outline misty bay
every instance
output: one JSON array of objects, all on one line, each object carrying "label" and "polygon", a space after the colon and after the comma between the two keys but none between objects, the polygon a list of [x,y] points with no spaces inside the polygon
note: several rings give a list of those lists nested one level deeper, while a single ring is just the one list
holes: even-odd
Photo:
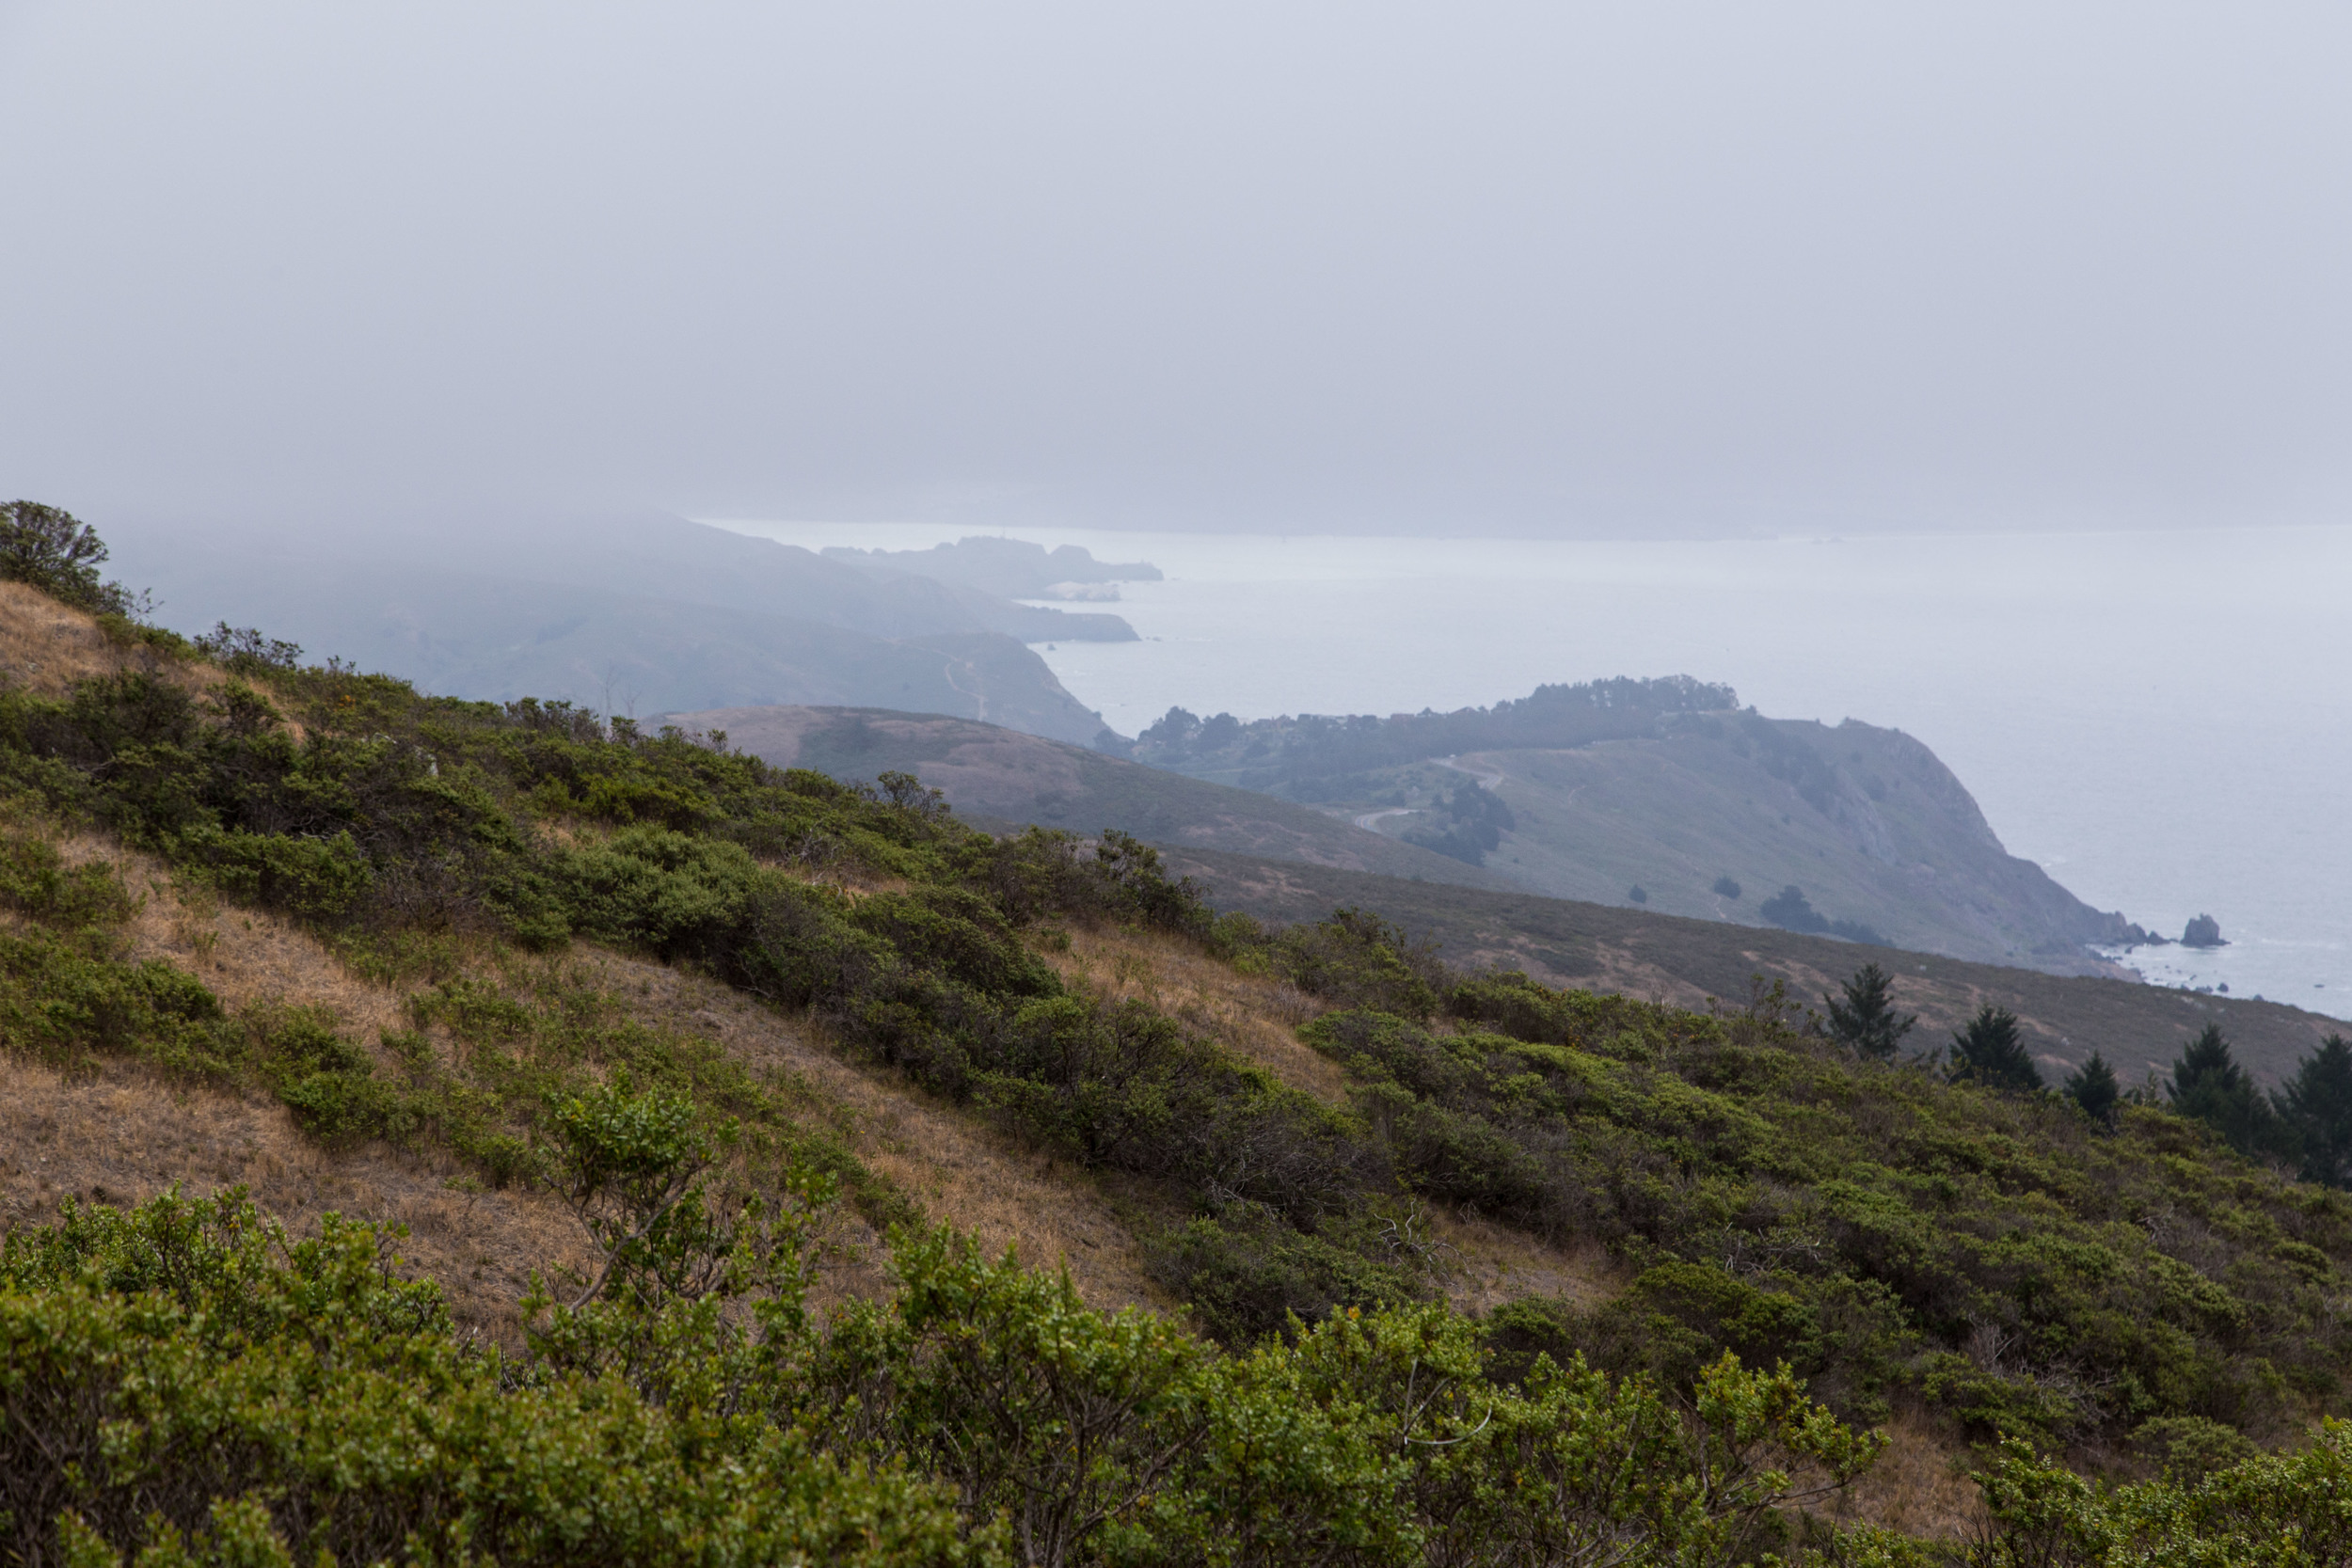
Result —
[{"label": "misty bay", "polygon": [[[2086,901],[2173,935],[2201,911],[2216,914],[2232,945],[2213,951],[2144,947],[2128,960],[2160,982],[2214,985],[2352,1018],[2352,830],[2335,805],[2352,768],[2352,695],[2340,677],[2338,617],[2352,576],[2352,529],[2308,527],[2202,531],[1640,542],[1227,535],[1035,529],[1017,535],[1154,562],[1166,580],[1125,584],[1119,608],[1143,641],[1039,648],[1070,691],[1131,736],[1172,705],[1240,717],[1444,710],[1524,695],[1538,684],[1677,672],[1727,684],[1766,715],[1891,725],[1922,739],[1963,779],[2010,851],[2037,862]],[[956,536],[953,527],[730,522],[727,526],[801,544],[921,545]]]}]

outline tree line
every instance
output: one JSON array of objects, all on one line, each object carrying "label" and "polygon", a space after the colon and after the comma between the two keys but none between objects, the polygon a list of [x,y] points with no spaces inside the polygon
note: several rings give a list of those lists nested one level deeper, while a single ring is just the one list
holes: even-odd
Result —
[{"label": "tree line", "polygon": [[[2352,1042],[2331,1033],[2280,1088],[2265,1092],[2239,1062],[2219,1024],[2209,1022],[2182,1051],[2160,1086],[2164,1107],[2215,1130],[2236,1152],[2295,1169],[2300,1180],[2352,1189]],[[1947,1044],[1913,1058],[1953,1080],[2014,1093],[2051,1092],[2024,1038],[2021,1020],[2009,1009],[1986,1002]],[[1888,973],[1873,961],[1825,997],[1824,1032],[1865,1058],[1893,1061],[1918,1021],[1895,1007]],[[2102,1053],[2095,1049],[2088,1061],[2056,1088],[2096,1124],[2112,1127],[2122,1103],[2157,1103],[2152,1088],[2125,1089]]]}]

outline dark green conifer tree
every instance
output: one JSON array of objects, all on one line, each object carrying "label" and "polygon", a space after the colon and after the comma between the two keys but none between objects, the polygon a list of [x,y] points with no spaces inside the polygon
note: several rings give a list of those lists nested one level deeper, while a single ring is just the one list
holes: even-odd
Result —
[{"label": "dark green conifer tree", "polygon": [[2352,1045],[2340,1035],[2330,1035],[2314,1053],[2302,1061],[2296,1073],[2274,1098],[2276,1113],[2301,1156],[2301,1179],[2340,1188],[2352,1187]]},{"label": "dark green conifer tree", "polygon": [[1955,1032],[1949,1076],[1956,1082],[1970,1082],[1994,1088],[2021,1092],[2036,1092],[2043,1087],[2042,1077],[2023,1040],[2019,1019],[2013,1012],[1989,1003],[1982,1005],[1964,1029]]},{"label": "dark green conifer tree", "polygon": [[2236,1151],[2250,1157],[2282,1152],[2285,1130],[2249,1074],[2235,1062],[2230,1044],[2217,1023],[2208,1023],[2177,1058],[2167,1093],[2174,1112],[2213,1126]]},{"label": "dark green conifer tree", "polygon": [[2120,1085],[2112,1068],[2095,1049],[2088,1062],[2064,1081],[2063,1091],[2096,1125],[2111,1128],[2115,1125],[2121,1098]]},{"label": "dark green conifer tree", "polygon": [[1889,994],[1891,976],[1878,963],[1867,963],[1841,987],[1843,997],[1825,993],[1829,1035],[1864,1057],[1883,1060],[1893,1058],[1904,1036],[1917,1023],[1916,1015],[1900,1015],[1895,1009]]}]

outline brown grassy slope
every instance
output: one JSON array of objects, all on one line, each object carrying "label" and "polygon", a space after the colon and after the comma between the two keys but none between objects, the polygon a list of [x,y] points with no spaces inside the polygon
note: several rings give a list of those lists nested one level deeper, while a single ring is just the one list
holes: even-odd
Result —
[{"label": "brown grassy slope", "polygon": [[[578,950],[580,967],[642,1022],[683,1029],[712,1040],[771,1080],[804,1085],[821,1117],[843,1132],[860,1161],[908,1196],[930,1218],[975,1233],[992,1252],[1010,1247],[1034,1267],[1066,1265],[1087,1301],[1107,1307],[1165,1302],[1144,1274],[1136,1239],[1082,1173],[1031,1151],[960,1108],[945,1103],[887,1070],[848,1061],[807,1020],[787,1018],[714,981],[659,963],[596,949]],[[878,1289],[882,1279],[869,1259],[837,1282],[842,1289]],[[853,1216],[846,1221],[848,1240],[870,1251],[881,1240]]]},{"label": "brown grassy slope", "polygon": [[1744,1000],[1753,974],[1787,981],[1792,1000],[1820,1008],[1822,995],[1867,962],[1878,961],[1894,974],[1896,1002],[1921,1019],[1906,1049],[1936,1048],[1985,1001],[2019,1013],[2045,1077],[2062,1076],[2098,1049],[2129,1086],[2168,1071],[2182,1047],[2208,1022],[2218,1022],[2244,1062],[2265,1082],[2277,1083],[2330,1033],[2352,1033],[2344,1022],[2276,1003],[2184,992],[2125,980],[2050,974],[1760,928],[1518,894],[1499,894],[1180,847],[1167,851],[1172,867],[1209,885],[1214,905],[1281,922],[1319,918],[1335,905],[1357,904],[1395,920],[1456,963],[1513,965],[1549,984],[1576,986],[1700,1008],[1709,997]]},{"label": "brown grassy slope", "polygon": [[[301,1132],[275,1101],[168,1083],[136,1063],[113,1063],[96,1079],[77,1082],[0,1055],[8,1108],[0,1124],[0,1224],[35,1220],[72,1194],[138,1201],[180,1180],[199,1193],[243,1181],[264,1207],[301,1226],[329,1208],[409,1224],[414,1261],[448,1280],[463,1319],[503,1328],[531,1266],[580,1261],[577,1227],[552,1201],[520,1192],[470,1195],[448,1184],[467,1176],[450,1158],[373,1145],[327,1151]],[[1133,1227],[1096,1184],[889,1073],[847,1061],[804,1020],[785,1018],[707,980],[642,959],[576,944],[563,961],[639,1022],[710,1037],[756,1071],[801,1087],[810,1116],[839,1129],[859,1159],[928,1213],[1043,1267],[1066,1262],[1086,1298],[1102,1306],[1165,1301],[1145,1275]],[[407,989],[380,986],[354,975],[321,942],[296,926],[177,883],[162,863],[93,832],[60,837],[68,862],[105,861],[143,902],[127,933],[131,958],[159,959],[199,976],[232,1011],[275,1002],[326,1006],[347,1037],[377,1053],[382,1031],[407,1025]],[[1318,1006],[1290,986],[1239,974],[1185,942],[1150,934],[1080,931],[1054,961],[1073,985],[1116,999],[1143,996],[1327,1104],[1345,1101],[1342,1073],[1295,1035]],[[212,664],[175,662],[108,640],[91,618],[19,584],[0,583],[0,677],[56,696],[77,680],[137,668],[200,690],[223,680]],[[1536,1289],[1588,1299],[1617,1288],[1614,1269],[1591,1251],[1549,1249],[1495,1227],[1430,1218],[1460,1259],[1453,1294],[1472,1307]],[[876,1237],[848,1215],[826,1290],[869,1290],[879,1283]],[[473,967],[494,978],[497,966],[478,953]]]},{"label": "brown grassy slope", "polygon": [[184,664],[166,658],[141,645],[117,643],[106,637],[93,617],[21,582],[0,580],[0,682],[50,697],[63,696],[77,681],[134,670],[162,674],[195,690],[220,685],[222,673],[208,663]]},{"label": "brown grassy slope", "polygon": [[138,1064],[110,1063],[94,1077],[78,1078],[18,1059],[0,1056],[0,1227],[48,1223],[65,1197],[119,1203],[142,1201],[176,1184],[194,1196],[239,1185],[297,1235],[313,1233],[326,1211],[406,1225],[412,1233],[401,1252],[444,1284],[459,1324],[501,1337],[512,1330],[530,1269],[585,1262],[576,1227],[550,1199],[518,1191],[463,1191],[448,1184],[459,1172],[453,1163],[399,1152],[380,1145],[331,1151],[301,1133],[284,1107],[272,1100],[173,1085]]},{"label": "brown grassy slope", "polygon": [[[552,1199],[522,1192],[468,1193],[465,1169],[448,1156],[373,1144],[329,1150],[302,1132],[283,1107],[265,1097],[172,1084],[136,1063],[113,1063],[96,1079],[73,1081],[40,1066],[0,1059],[0,1210],[10,1223],[36,1222],[67,1195],[136,1202],[180,1180],[199,1194],[243,1182],[262,1206],[302,1229],[328,1209],[409,1225],[411,1259],[449,1284],[461,1322],[507,1333],[529,1269],[585,1260],[574,1222]],[[845,1060],[808,1021],[784,1017],[711,980],[638,958],[577,944],[558,963],[567,983],[600,990],[639,1022],[710,1038],[770,1082],[795,1087],[811,1118],[839,1129],[859,1159],[932,1218],[976,1233],[992,1251],[1010,1247],[1031,1264],[1064,1267],[1094,1305],[1170,1304],[1147,1277],[1129,1211],[1085,1176],[885,1071]],[[176,887],[160,862],[85,833],[63,844],[69,861],[106,860],[145,900],[128,931],[131,958],[159,959],[199,975],[233,1010],[270,1002],[325,1006],[349,1037],[374,1048],[381,1031],[407,1023],[406,990],[356,978],[317,938],[271,915],[227,906]],[[1345,1101],[1343,1074],[1295,1035],[1320,1006],[1283,983],[1238,974],[1184,941],[1159,935],[1081,931],[1053,960],[1070,985],[1114,999],[1145,998],[1326,1103]],[[1622,1287],[1621,1271],[1594,1247],[1550,1247],[1502,1227],[1436,1212],[1427,1217],[1433,1235],[1454,1250],[1450,1297],[1474,1310],[1532,1291],[1592,1302]],[[845,1212],[819,1295],[881,1289],[880,1237]],[[480,954],[471,968],[493,979],[499,968]]]},{"label": "brown grassy slope", "polygon": [[[410,1225],[412,1260],[450,1284],[462,1322],[505,1328],[530,1267],[581,1262],[581,1241],[571,1218],[548,1197],[516,1192],[468,1195],[450,1186],[467,1173],[446,1155],[398,1151],[380,1144],[328,1150],[299,1131],[285,1108],[266,1097],[173,1084],[137,1063],[111,1063],[97,1079],[75,1081],[27,1062],[0,1057],[0,1212],[9,1224],[40,1220],[68,1195],[137,1202],[181,1180],[197,1194],[245,1182],[262,1206],[301,1228],[327,1208]],[[859,1158],[930,1214],[1045,1267],[1066,1259],[1087,1299],[1107,1307],[1154,1299],[1130,1235],[1075,1172],[1057,1172],[997,1132],[884,1074],[850,1066],[826,1049],[815,1031],[708,981],[643,959],[578,945],[564,959],[569,980],[603,990],[638,1022],[707,1037],[767,1078],[797,1086],[811,1117],[841,1130]],[[381,1030],[405,1025],[407,991],[356,978],[320,941],[284,921],[179,890],[160,862],[86,833],[60,846],[72,863],[105,859],[145,901],[127,932],[130,958],[166,961],[199,976],[233,1010],[269,1002],[326,1006],[347,1037],[374,1049]],[[876,1237],[853,1215],[844,1215],[825,1291],[873,1289]],[[472,966],[494,978],[486,953]]]}]

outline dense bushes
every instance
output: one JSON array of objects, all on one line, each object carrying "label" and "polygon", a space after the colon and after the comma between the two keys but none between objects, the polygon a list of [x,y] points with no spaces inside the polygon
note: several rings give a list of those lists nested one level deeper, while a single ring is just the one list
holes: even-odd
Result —
[{"label": "dense bushes", "polygon": [[[87,813],[172,860],[187,879],[379,946],[419,932],[474,929],[549,950],[574,932],[693,965],[779,1005],[812,1009],[843,1042],[1086,1164],[1157,1183],[1176,1204],[1210,1219],[1232,1204],[1258,1204],[1295,1231],[1298,1257],[1336,1258],[1303,1239],[1381,1179],[1382,1166],[1336,1117],[1151,1009],[1070,996],[1023,934],[1047,921],[1126,922],[1246,947],[1262,940],[1252,926],[1212,921],[1194,888],[1165,876],[1155,851],[1114,832],[1090,847],[1066,834],[1033,832],[1002,842],[961,827],[911,778],[862,791],[698,745],[675,732],[650,737],[549,705],[471,705],[420,699],[397,684],[343,671],[287,669],[258,636],[221,641],[222,658],[272,692],[235,686],[207,707],[164,678],[135,673],[86,683],[64,702],[0,694],[0,767],[54,810]],[[322,1054],[305,1035],[257,1052],[206,998],[183,1025],[148,1010],[80,1029],[88,1041],[143,1039],[143,1052],[266,1084],[321,1135],[440,1139],[501,1179],[529,1175],[545,1122],[536,1103],[579,1074],[633,1061],[566,1028],[526,1028],[539,1053],[516,1058],[478,1041],[462,1074],[406,1038],[385,1040],[403,1073],[371,1073],[365,1052]],[[1371,920],[1352,918],[1277,938],[1270,953],[1317,984],[1392,1005],[1427,1006],[1429,963]],[[1315,1290],[1279,1299],[1317,1313],[1386,1267],[1377,1258],[1320,1269]],[[846,871],[898,881],[892,891],[854,892],[809,874]],[[135,1000],[168,983],[158,970],[111,977]],[[1244,1335],[1280,1327],[1280,1311],[1219,1323]],[[297,741],[280,707],[307,726]]]},{"label": "dense bushes", "polygon": [[[1540,1359],[1513,1384],[1493,1381],[1476,1327],[1438,1307],[1337,1314],[1243,1356],[1226,1356],[1152,1313],[1089,1311],[1064,1280],[990,1260],[946,1234],[902,1234],[893,1254],[901,1287],[887,1303],[852,1303],[820,1329],[803,1309],[792,1269],[705,1268],[700,1292],[629,1288],[541,1316],[526,1351],[507,1355],[453,1336],[435,1286],[404,1278],[384,1234],[329,1217],[320,1238],[296,1243],[233,1196],[197,1203],[167,1196],[134,1212],[74,1208],[56,1228],[12,1235],[0,1254],[0,1508],[19,1560],[265,1563],[301,1560],[696,1563],[1406,1563],[1455,1560],[1465,1548],[1526,1562],[1576,1560],[1597,1546],[1637,1560],[1722,1564],[1785,1529],[1770,1510],[1839,1485],[1868,1464],[1878,1441],[1839,1427],[1788,1377],[1722,1362],[1706,1370],[1687,1411],[1651,1386]],[[704,1258],[741,1256],[733,1234],[705,1238]]]},{"label": "dense bushes", "polygon": [[813,1454],[803,1434],[690,1406],[655,1406],[614,1379],[536,1377],[453,1336],[435,1288],[400,1279],[374,1231],[329,1218],[320,1238],[294,1243],[234,1198],[189,1204],[167,1197],[131,1214],[76,1210],[56,1230],[12,1234],[0,1259],[0,1505],[18,1561],[286,1563],[320,1556],[346,1561],[951,1563],[993,1557],[989,1530],[967,1531],[935,1484]]},{"label": "dense bushes", "polygon": [[1458,1027],[1449,1031],[1368,1010],[1330,1013],[1308,1027],[1307,1038],[1348,1067],[1361,1113],[1400,1178],[1422,1196],[1550,1235],[1597,1237],[1644,1268],[1628,1295],[1594,1315],[1558,1325],[1553,1350],[1583,1349],[1604,1364],[1684,1379],[1725,1349],[1752,1358],[1788,1358],[1845,1412],[1873,1418],[1899,1391],[1944,1405],[1978,1432],[2115,1443],[2150,1420],[2191,1417],[2265,1433],[2292,1431],[2310,1400],[2340,1400],[2345,1333],[2332,1307],[2336,1261],[2352,1249],[2352,1203],[2234,1166],[2170,1117],[2134,1106],[2115,1137],[2099,1136],[2063,1102],[1944,1086],[1923,1071],[1868,1064],[1756,1019],[1710,1019],[1614,999],[1558,998],[1498,978],[1453,991],[1463,1013],[1502,1022],[1534,1039]]},{"label": "dense bushes", "polygon": [[[69,1209],[57,1227],[13,1233],[0,1250],[0,1529],[23,1562],[263,1564],[315,1560],[697,1563],[1033,1564],[1591,1562],[1729,1565],[1773,1547],[1807,1563],[2061,1568],[2128,1561],[2231,1564],[2334,1562],[2346,1548],[2347,1429],[2338,1424],[2293,1453],[2249,1456],[2177,1433],[2164,1478],[2106,1490],[2010,1439],[1981,1470],[1990,1518],[1972,1542],[1929,1544],[1865,1528],[1843,1534],[1801,1511],[1867,1467],[1883,1440],[1839,1424],[1787,1370],[1760,1373],[1725,1355],[1698,1368],[1679,1402],[1648,1376],[1613,1377],[1553,1350],[1542,1314],[1506,1309],[1482,1326],[1437,1306],[1343,1311],[1230,1355],[1146,1311],[1090,1311],[1064,1279],[993,1260],[944,1232],[901,1232],[893,1250],[898,1291],[816,1321],[801,1299],[805,1223],[687,1227],[661,1259],[622,1263],[610,1290],[577,1308],[542,1305],[526,1347],[504,1353],[453,1334],[436,1286],[406,1277],[385,1233],[327,1215],[319,1237],[296,1243],[233,1195]],[[655,1097],[619,1097],[593,1114],[586,1141],[612,1154],[649,1194],[675,1192],[685,1143]]]}]

